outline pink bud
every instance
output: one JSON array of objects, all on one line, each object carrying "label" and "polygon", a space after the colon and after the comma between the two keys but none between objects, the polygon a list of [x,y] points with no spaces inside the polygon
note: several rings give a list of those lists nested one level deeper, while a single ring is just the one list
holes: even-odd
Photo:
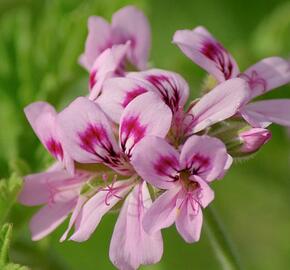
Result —
[{"label": "pink bud", "polygon": [[266,143],[271,139],[272,135],[270,131],[266,129],[260,128],[253,128],[251,129],[243,132],[238,135],[243,143],[241,150],[244,153],[253,153],[257,151]]}]

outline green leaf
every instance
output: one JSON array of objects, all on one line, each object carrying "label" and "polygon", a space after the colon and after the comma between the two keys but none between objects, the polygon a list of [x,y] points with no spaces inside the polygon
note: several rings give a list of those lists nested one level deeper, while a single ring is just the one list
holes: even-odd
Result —
[{"label": "green leaf", "polygon": [[22,266],[17,264],[9,263],[8,265],[4,266],[3,270],[29,270],[29,268],[25,266]]},{"label": "green leaf", "polygon": [[0,235],[0,266],[4,267],[3,266],[8,262],[8,253],[12,235],[12,224],[6,224],[1,228]]},{"label": "green leaf", "polygon": [[22,185],[22,179],[14,173],[9,179],[4,179],[0,180],[0,225],[4,223],[12,207],[16,201],[18,195]]}]

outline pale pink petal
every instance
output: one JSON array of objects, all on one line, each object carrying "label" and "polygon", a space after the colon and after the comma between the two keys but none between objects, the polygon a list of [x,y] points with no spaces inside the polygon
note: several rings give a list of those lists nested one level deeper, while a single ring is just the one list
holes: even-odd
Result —
[{"label": "pale pink petal", "polygon": [[167,189],[171,188],[175,186],[176,177],[179,173],[179,154],[177,150],[172,146],[164,139],[158,137],[152,136],[148,136],[139,142],[134,149],[131,160],[131,163],[137,172],[144,180],[157,187],[163,189]]},{"label": "pale pink petal", "polygon": [[33,217],[30,223],[30,228],[32,235],[32,240],[35,241],[39,240],[46,236],[58,227],[66,218],[75,206],[76,204],[76,200],[72,200],[67,202],[61,203],[57,203],[50,205],[45,206],[38,211]]},{"label": "pale pink petal", "polygon": [[290,63],[286,60],[279,57],[270,57],[262,60],[257,63],[249,68],[244,72],[239,75],[239,77],[245,79],[249,84],[251,92],[251,98],[253,98],[290,82]]},{"label": "pale pink petal", "polygon": [[176,31],[173,38],[173,42],[182,50],[182,52],[194,62],[216,78],[220,82],[236,77],[238,75],[239,71],[236,61],[234,59],[222,45],[204,28],[199,26],[192,30],[182,30]]},{"label": "pale pink petal", "polygon": [[89,86],[91,91],[89,98],[94,101],[99,95],[101,93],[102,87],[105,81],[109,78],[117,76],[124,76],[124,63],[127,52],[129,47],[129,43],[119,45],[115,45],[111,48],[107,49],[98,57],[94,63],[92,68],[90,71],[90,75]]},{"label": "pale pink petal", "polygon": [[225,175],[230,168],[233,162],[233,160],[232,155],[231,157],[228,153],[228,156],[224,169],[221,173],[217,178],[217,179],[221,179],[224,178]]},{"label": "pale pink petal", "polygon": [[194,133],[198,132],[216,123],[224,120],[234,115],[243,104],[244,102],[248,100],[248,84],[243,80],[238,78],[234,78],[220,84],[200,99],[200,100],[189,112],[192,116],[193,119],[191,125],[191,132]]},{"label": "pale pink petal", "polygon": [[190,180],[197,182],[199,187],[198,194],[199,195],[197,199],[200,205],[204,208],[206,208],[214,199],[214,191],[210,188],[209,184],[200,177],[198,176],[192,176],[194,177],[190,177]]},{"label": "pale pink petal", "polygon": [[125,78],[113,78],[106,81],[103,86],[102,93],[96,101],[102,109],[114,122],[119,123],[122,114],[126,106],[133,100],[138,96],[147,92],[150,90],[150,87],[143,82],[135,79]]},{"label": "pale pink petal", "polygon": [[184,106],[188,98],[189,92],[189,87],[186,81],[178,74],[174,72],[158,69],[151,69],[151,70],[140,72],[133,72],[128,74],[127,77],[133,78],[142,81],[144,81],[151,86],[150,89],[156,93],[161,96],[165,103],[171,108],[173,112],[177,111]]},{"label": "pale pink petal", "polygon": [[192,175],[196,175],[207,181],[213,181],[223,172],[228,159],[227,151],[225,145],[218,139],[204,135],[202,136],[198,136],[194,135],[187,139],[182,149],[180,157],[180,168],[181,170],[185,169],[189,170]]},{"label": "pale pink petal", "polygon": [[187,198],[180,210],[178,215],[176,219],[176,227],[178,231],[183,238],[187,243],[191,243],[199,241],[202,227],[203,219],[202,211],[200,207],[196,205],[197,209],[193,209],[192,202],[188,199]]},{"label": "pale pink petal", "polygon": [[130,156],[134,147],[140,140],[146,136],[151,135],[162,137],[166,136],[171,126],[172,114],[169,107],[161,100],[159,96],[153,93],[146,93],[139,96],[132,101],[125,109],[122,115],[120,122],[120,129],[119,133],[120,139],[120,144],[123,150],[126,154]]},{"label": "pale pink petal", "polygon": [[155,200],[145,215],[143,221],[143,226],[145,231],[149,233],[153,233],[159,231],[160,229],[170,227],[174,222],[176,218],[178,212],[177,205],[177,201],[179,193],[181,189],[181,186],[177,186],[166,191]]},{"label": "pale pink petal", "polygon": [[119,150],[113,132],[111,123],[109,121],[98,105],[84,97],[79,97],[58,115],[58,123],[60,127],[62,141],[72,158],[78,162],[83,163],[97,163],[102,162],[112,166],[113,158],[117,158]]},{"label": "pale pink petal", "polygon": [[114,265],[119,269],[134,270],[138,269],[140,265],[154,264],[160,261],[163,251],[163,245],[161,233],[160,231],[150,234],[150,235],[145,232],[142,225],[143,218],[152,202],[150,196],[146,183],[144,182],[137,185],[134,189],[128,196],[123,206],[116,224],[114,230],[110,246],[110,258]]},{"label": "pale pink petal", "polygon": [[87,177],[87,174],[78,172],[73,176],[69,174],[64,170],[59,171],[54,171],[35,174],[29,175],[24,178],[24,184],[21,192],[19,196],[19,200],[22,204],[31,206],[35,205],[46,204],[44,203],[64,202],[69,201],[77,196],[80,187]]},{"label": "pale pink petal", "polygon": [[112,27],[115,35],[119,43],[124,43],[129,40],[131,43],[131,51],[128,56],[130,61],[131,62],[140,69],[145,69],[147,66],[149,52],[151,45],[151,33],[150,26],[148,20],[142,11],[132,6],[126,6],[114,14],[112,18]]},{"label": "pale pink petal", "polygon": [[89,71],[90,71],[95,61],[100,54],[106,49],[111,47],[113,42],[112,37],[113,39],[113,33],[110,25],[107,21],[100,17],[96,16],[91,16],[88,20],[88,28],[89,32],[86,40],[84,53],[81,56],[79,61],[81,65]]},{"label": "pale pink petal", "polygon": [[267,100],[259,101],[246,105],[241,111],[242,116],[254,127],[264,128],[271,124],[272,122],[283,126],[290,126],[290,99],[276,99],[274,100]]},{"label": "pale pink petal", "polygon": [[81,242],[88,240],[88,239],[95,230],[100,222],[103,216],[123,198],[129,191],[132,187],[131,182],[127,181],[117,181],[114,185],[114,192],[110,192],[107,188],[105,188],[99,191],[90,199],[86,202],[82,209],[77,218],[77,226],[74,233],[70,238],[70,240]]}]

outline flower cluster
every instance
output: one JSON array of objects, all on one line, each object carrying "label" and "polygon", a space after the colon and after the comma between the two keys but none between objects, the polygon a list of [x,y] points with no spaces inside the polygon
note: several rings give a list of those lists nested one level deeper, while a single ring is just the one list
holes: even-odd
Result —
[{"label": "flower cluster", "polygon": [[147,67],[150,45],[150,26],[144,14],[133,6],[127,6],[113,15],[111,24],[99,17],[90,17],[88,23],[89,30],[84,52],[80,58],[80,64],[89,71],[88,96],[78,97],[62,111],[57,113],[52,106],[44,102],[36,102],[25,108],[26,117],[43,145],[56,161],[46,172],[26,176],[19,202],[26,205],[44,205],[32,219],[30,225],[33,240],[38,240],[46,236],[70,216],[69,225],[61,240],[68,239],[79,242],[87,240],[95,230],[105,214],[113,210],[120,210],[110,245],[110,259],[117,268],[123,270],[135,270],[141,265],[157,263],[161,259],[163,248],[161,230],[175,223],[178,232],[187,243],[199,241],[203,219],[202,210],[214,200],[214,193],[210,186],[212,182],[223,177],[232,164],[233,159],[249,155],[260,149],[272,136],[266,128],[273,122],[290,127],[290,99],[251,101],[259,96],[290,81],[290,64],[277,56],[264,59],[240,73],[237,63],[225,48],[202,26],[191,30],[179,30],[174,34],[173,41],[192,61],[207,71],[214,81],[204,95],[188,103],[189,87],[184,78],[175,72]]}]

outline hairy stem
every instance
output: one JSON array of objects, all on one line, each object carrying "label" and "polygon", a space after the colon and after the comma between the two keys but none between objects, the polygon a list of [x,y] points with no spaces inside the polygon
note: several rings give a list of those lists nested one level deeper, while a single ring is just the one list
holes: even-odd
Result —
[{"label": "hairy stem", "polygon": [[232,243],[229,238],[216,212],[212,207],[208,207],[208,208],[205,212],[205,228],[212,247],[217,258],[220,263],[222,270],[242,270],[239,259],[234,248]]}]

